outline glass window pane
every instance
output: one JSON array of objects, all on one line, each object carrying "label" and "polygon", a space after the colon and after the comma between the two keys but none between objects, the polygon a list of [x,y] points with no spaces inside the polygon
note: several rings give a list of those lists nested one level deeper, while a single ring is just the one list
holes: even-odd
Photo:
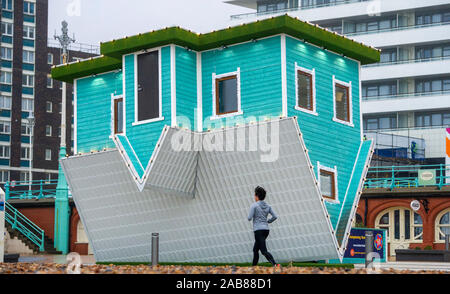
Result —
[{"label": "glass window pane", "polygon": [[405,210],[404,213],[405,235],[405,239],[408,240],[411,238],[411,225],[410,212],[409,210]]},{"label": "glass window pane", "polygon": [[441,126],[442,124],[442,115],[440,114],[433,114],[431,120],[432,118],[432,126]]},{"label": "glass window pane", "polygon": [[237,112],[238,110],[237,84],[237,77],[232,77],[234,78],[229,78],[218,81],[218,114],[224,114],[228,113]]},{"label": "glass window pane", "polygon": [[432,91],[442,91],[442,80],[436,80],[438,81],[433,81],[432,84]]},{"label": "glass window pane", "polygon": [[399,210],[395,210],[394,213],[394,238],[397,240],[401,239],[400,238],[400,212]]},{"label": "glass window pane", "polygon": [[349,105],[349,91],[348,87],[343,86],[339,85],[336,85],[335,88],[336,114],[336,118],[340,120],[349,122],[350,120]]},{"label": "glass window pane", "polygon": [[448,212],[442,216],[440,220],[439,224],[444,225],[450,225],[450,212]]},{"label": "glass window pane", "polygon": [[417,225],[421,225],[423,224],[422,219],[420,215],[416,213],[414,213],[414,224]]},{"label": "glass window pane", "polygon": [[333,194],[334,189],[333,184],[333,174],[329,173],[330,172],[321,171],[320,174],[320,181],[321,191],[324,197],[334,198],[334,192]]},{"label": "glass window pane", "polygon": [[389,225],[389,213],[387,213],[381,217],[380,221],[380,225]]},{"label": "glass window pane", "polygon": [[304,73],[299,71],[298,74],[298,103],[299,107],[313,111],[313,103],[312,90],[313,92],[312,85],[312,77],[310,74]]},{"label": "glass window pane", "polygon": [[[417,240],[422,240],[423,236],[421,235],[423,231],[423,227],[415,227],[414,230],[414,238]],[[419,236],[421,237],[418,237]]]}]

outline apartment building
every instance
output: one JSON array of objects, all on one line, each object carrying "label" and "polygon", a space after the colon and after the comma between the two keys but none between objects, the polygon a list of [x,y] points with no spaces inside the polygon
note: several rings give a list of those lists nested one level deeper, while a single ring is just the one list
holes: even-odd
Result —
[{"label": "apartment building", "polygon": [[285,13],[316,24],[360,42],[382,49],[381,62],[377,64],[364,66],[362,73],[362,107],[364,115],[364,129],[369,138],[379,139],[377,143],[387,148],[392,143],[392,148],[405,147],[409,158],[416,156],[413,145],[419,146],[422,151],[418,156],[428,163],[445,163],[445,128],[450,126],[450,0],[444,0],[324,0],[229,0],[224,2],[252,9],[256,12],[231,16],[231,25],[265,18]]},{"label": "apartment building", "polygon": [[[28,181],[30,177],[30,164],[32,171],[32,180],[42,180],[57,179],[58,173],[58,157],[60,141],[61,105],[61,83],[51,79],[50,72],[52,66],[60,63],[60,50],[57,43],[47,41],[54,36],[48,36],[48,0],[1,0],[1,63],[0,92],[0,185],[10,181]],[[66,130],[69,153],[73,134],[73,115],[71,102],[73,96],[72,87],[68,84],[67,95],[67,113]],[[80,58],[87,58],[93,56],[97,48],[79,45],[71,50],[69,55],[70,61]],[[35,120],[29,120],[30,115]]]}]

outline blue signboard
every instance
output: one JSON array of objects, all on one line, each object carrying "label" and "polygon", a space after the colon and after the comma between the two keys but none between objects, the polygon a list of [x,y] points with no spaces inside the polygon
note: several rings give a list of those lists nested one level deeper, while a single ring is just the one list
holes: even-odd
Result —
[{"label": "blue signboard", "polygon": [[[347,249],[344,254],[343,263],[365,263],[365,237],[366,231],[372,231],[374,237],[373,248],[373,252],[379,254],[379,258],[374,259],[377,262],[387,262],[387,247],[388,245],[386,237],[386,230],[377,229],[361,228],[352,228],[351,233],[349,237],[347,245]],[[338,261],[334,260],[330,263],[338,263]]]}]

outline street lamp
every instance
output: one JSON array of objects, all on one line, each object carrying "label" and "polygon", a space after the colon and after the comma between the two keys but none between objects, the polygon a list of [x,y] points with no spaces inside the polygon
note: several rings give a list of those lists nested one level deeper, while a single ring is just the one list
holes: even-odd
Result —
[{"label": "street lamp", "polygon": [[33,137],[35,122],[35,118],[33,112],[30,112],[28,118],[26,118],[28,126],[30,130],[30,143],[29,156],[30,160],[29,167],[29,193],[31,197],[32,189],[32,175],[33,155]]}]

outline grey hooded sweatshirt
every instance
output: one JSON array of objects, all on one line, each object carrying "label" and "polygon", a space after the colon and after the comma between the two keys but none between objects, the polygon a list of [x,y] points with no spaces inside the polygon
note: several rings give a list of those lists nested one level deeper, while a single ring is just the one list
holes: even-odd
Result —
[{"label": "grey hooded sweatshirt", "polygon": [[[253,220],[253,229],[254,231],[263,230],[269,230],[269,228],[268,224],[269,224],[275,221],[278,217],[273,210],[270,205],[263,201],[259,201],[254,203],[253,203],[250,209],[249,215],[248,218],[249,221]],[[268,220],[267,221],[268,215],[270,213],[272,217]]]}]

